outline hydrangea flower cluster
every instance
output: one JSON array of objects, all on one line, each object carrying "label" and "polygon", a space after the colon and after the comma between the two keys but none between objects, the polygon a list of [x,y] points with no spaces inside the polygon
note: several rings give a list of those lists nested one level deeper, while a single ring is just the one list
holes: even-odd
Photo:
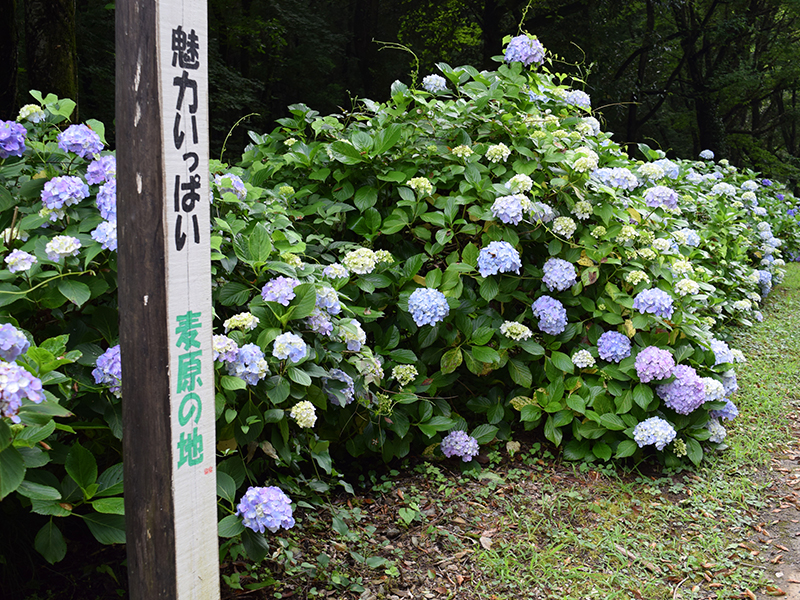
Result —
[{"label": "hydrangea flower cluster", "polygon": [[412,382],[418,375],[418,371],[414,365],[396,365],[392,371],[392,376],[402,388]]},{"label": "hydrangea flower cluster", "polygon": [[520,62],[527,67],[533,63],[540,64],[544,61],[545,49],[539,40],[535,37],[531,37],[527,35],[521,35],[512,38],[507,46],[504,55],[505,62]]},{"label": "hydrangea flower cluster", "polygon": [[673,235],[681,244],[692,247],[698,247],[701,241],[700,237],[695,230],[688,228],[684,228],[674,232]]},{"label": "hydrangea flower cluster", "polygon": [[586,147],[582,147],[576,150],[576,158],[571,167],[576,171],[581,172],[593,171],[598,168],[599,156],[592,150]]},{"label": "hydrangea flower cluster", "polygon": [[634,363],[640,382],[647,383],[651,381],[665,379],[671,376],[675,363],[673,355],[667,350],[662,349],[655,346],[648,346],[639,352]]},{"label": "hydrangea flower cluster", "polygon": [[563,291],[568,289],[577,283],[577,273],[573,265],[565,260],[557,258],[550,258],[545,263],[543,268],[544,272],[542,281],[545,283],[550,291],[556,290]]},{"label": "hydrangea flower cluster", "polygon": [[710,346],[715,356],[715,366],[724,363],[732,363],[736,362],[733,355],[732,351],[726,342],[714,338],[710,342]]},{"label": "hydrangea flower cluster", "polygon": [[282,276],[279,276],[266,283],[262,289],[261,296],[266,301],[276,302],[284,306],[288,306],[292,300],[296,295],[293,290],[300,284],[299,280]]},{"label": "hydrangea flower cluster", "polygon": [[316,409],[314,405],[309,401],[301,401],[294,405],[290,411],[290,417],[296,420],[299,427],[304,428],[312,428],[317,420]]},{"label": "hydrangea flower cluster", "polygon": [[673,299],[669,294],[658,288],[651,288],[640,292],[634,298],[633,308],[643,314],[650,313],[665,319],[671,318],[673,311]]},{"label": "hydrangea flower cluster", "polygon": [[578,219],[582,220],[586,220],[592,215],[593,209],[592,205],[588,201],[583,200],[576,202],[571,211]]},{"label": "hydrangea flower cluster", "polygon": [[116,221],[117,216],[116,201],[116,179],[112,179],[100,187],[96,199],[96,205],[103,218],[110,221]]},{"label": "hydrangea flower cluster", "polygon": [[474,154],[473,150],[469,147],[465,145],[460,145],[455,147],[451,150],[452,154],[459,158],[464,159],[469,157]]},{"label": "hydrangea flower cluster", "polygon": [[235,361],[226,363],[226,367],[229,375],[238,377],[250,385],[255,385],[269,373],[269,369],[262,350],[256,344],[250,343],[241,347],[237,352]]},{"label": "hydrangea flower cluster", "polygon": [[616,167],[612,168],[604,167],[596,170],[592,175],[605,184],[617,188],[624,190],[632,190],[640,185],[638,178],[628,169],[621,167]]},{"label": "hydrangea flower cluster", "polygon": [[675,284],[675,289],[680,296],[693,295],[698,294],[700,290],[699,284],[691,279],[687,278],[683,278]]},{"label": "hydrangea flower cluster", "polygon": [[465,431],[459,430],[450,433],[441,441],[441,449],[444,455],[449,458],[456,456],[460,457],[463,462],[470,462],[473,458],[479,454],[479,445],[476,439],[468,435]]},{"label": "hydrangea flower cluster", "polygon": [[242,331],[252,331],[257,327],[260,321],[258,317],[249,312],[243,312],[235,315],[226,320],[223,324],[226,333],[233,329],[238,329]]},{"label": "hydrangea flower cluster", "polygon": [[[240,200],[244,200],[247,195],[247,190],[242,180],[239,176],[232,173],[227,173],[223,174],[216,174],[214,180],[220,194],[232,193]],[[230,185],[226,185],[226,181],[230,183]]]},{"label": "hydrangea flower cluster", "polygon": [[561,333],[566,329],[567,321],[567,317],[566,310],[561,302],[549,296],[544,295],[538,298],[532,305],[532,311],[534,315],[538,320],[538,326],[540,330],[551,335],[557,335]]},{"label": "hydrangea flower cluster", "polygon": [[10,323],[0,324],[0,357],[9,362],[13,362],[20,356],[26,352],[30,346],[30,343],[23,333]]},{"label": "hydrangea flower cluster", "polygon": [[231,363],[236,361],[239,349],[235,341],[224,335],[214,335],[212,339],[212,356],[214,361],[225,363]]},{"label": "hydrangea flower cluster", "polygon": [[311,330],[319,335],[330,336],[333,330],[333,324],[328,313],[320,310],[321,309],[315,307],[312,312],[306,320],[306,322]]},{"label": "hydrangea flower cluster", "polygon": [[45,247],[46,255],[50,261],[57,262],[64,258],[72,256],[77,256],[81,247],[81,242],[76,237],[61,235],[52,237]]},{"label": "hydrangea flower cluster", "polygon": [[666,158],[662,158],[653,162],[664,170],[666,176],[672,179],[676,179],[679,174],[679,166],[672,161]]},{"label": "hydrangea flower cluster", "polygon": [[277,487],[271,486],[269,487],[250,487],[240,501],[235,514],[241,517],[244,526],[256,532],[263,533],[265,529],[274,533],[280,528],[289,529],[296,524],[292,514],[291,500]]},{"label": "hydrangea flower cluster", "polygon": [[394,258],[389,251],[385,250],[378,250],[374,252],[375,258],[377,263],[384,263],[391,264],[395,262]]},{"label": "hydrangea flower cluster", "polygon": [[486,158],[491,162],[496,163],[501,161],[505,162],[510,155],[511,151],[505,144],[501,143],[499,144],[490,146],[486,152]]},{"label": "hydrangea flower cluster", "polygon": [[92,159],[103,150],[103,145],[98,134],[93,131],[85,124],[75,124],[70,126],[58,135],[57,139],[59,148],[65,152],[72,152],[85,159]]},{"label": "hydrangea flower cluster", "polygon": [[701,158],[705,160],[713,160],[714,156],[714,152],[709,149],[704,149],[706,150],[702,150],[699,154],[700,158]]},{"label": "hydrangea flower cluster", "polygon": [[607,331],[600,336],[597,342],[598,353],[601,358],[606,361],[619,363],[631,354],[631,342],[627,336],[615,331]]},{"label": "hydrangea flower cluster", "polygon": [[433,191],[433,187],[430,181],[425,177],[416,177],[411,179],[407,183],[408,187],[409,187],[417,193],[424,197],[431,195]]},{"label": "hydrangea flower cluster", "polygon": [[521,323],[510,321],[505,321],[500,328],[500,332],[507,337],[516,341],[523,341],[532,337],[533,333],[528,327]]},{"label": "hydrangea flower cluster", "polygon": [[671,408],[680,414],[687,415],[703,404],[705,400],[705,386],[702,380],[697,374],[694,368],[686,365],[678,365],[671,370],[676,379],[666,384],[658,385],[655,390],[667,407]]},{"label": "hydrangea flower cluster", "polygon": [[712,418],[707,422],[706,427],[710,433],[708,441],[712,443],[722,443],[725,438],[727,433],[723,425],[716,419]]},{"label": "hydrangea flower cluster", "polygon": [[46,113],[39,104],[27,104],[21,107],[17,117],[17,121],[27,120],[33,123],[38,123],[42,121],[46,118]]},{"label": "hydrangea flower cluster", "polygon": [[720,381],[711,377],[702,377],[701,380],[703,381],[705,393],[705,402],[710,402],[722,400],[725,394],[724,386]]},{"label": "hydrangea flower cluster", "polygon": [[367,274],[372,272],[375,268],[377,264],[377,260],[374,253],[371,249],[362,247],[346,253],[342,261],[345,267],[350,271],[357,274]]},{"label": "hydrangea flower cluster", "polygon": [[429,92],[435,93],[447,90],[446,81],[442,76],[436,74],[432,74],[423,78],[422,83],[423,88]]},{"label": "hydrangea flower cluster", "polygon": [[624,225],[616,236],[615,239],[619,244],[623,245],[633,241],[640,235],[633,226],[629,225]]},{"label": "hydrangea flower cluster", "polygon": [[354,352],[360,352],[362,345],[366,343],[366,335],[358,321],[354,319],[340,321],[339,334],[341,341],[345,342],[348,350]]},{"label": "hydrangea flower cluster", "polygon": [[323,269],[322,274],[325,277],[332,279],[343,279],[348,278],[350,274],[348,270],[342,265],[338,263],[333,263],[328,265]]},{"label": "hydrangea flower cluster", "polygon": [[91,233],[91,237],[100,244],[103,249],[115,251],[118,247],[117,230],[117,223],[115,219],[111,221],[102,221]]},{"label": "hydrangea flower cluster", "polygon": [[33,255],[21,250],[15,249],[4,258],[4,260],[8,267],[9,272],[13,273],[27,271],[36,263],[38,262],[38,259]]},{"label": "hydrangea flower cluster", "polygon": [[505,184],[506,189],[510,190],[514,194],[518,194],[532,190],[533,183],[532,179],[528,175],[522,174],[517,174],[512,177]]},{"label": "hydrangea flower cluster", "polygon": [[570,238],[574,233],[577,227],[573,219],[566,217],[557,217],[553,223],[553,231],[556,235],[560,235],[566,238]]},{"label": "hydrangea flower cluster", "polygon": [[21,157],[26,149],[25,143],[25,139],[27,132],[25,127],[13,121],[0,121],[0,159],[4,159],[10,156],[17,156]]},{"label": "hydrangea flower cluster", "polygon": [[591,99],[589,95],[580,90],[571,90],[566,95],[564,99],[566,103],[573,106],[577,106],[586,110],[591,110]]},{"label": "hydrangea flower cluster", "polygon": [[[334,369],[329,370],[329,378],[323,378],[323,383],[329,399],[333,404],[343,407],[353,402],[355,398],[355,393],[354,380],[345,372],[339,369]],[[341,382],[345,384],[344,388],[341,392],[345,398],[342,400],[326,385],[329,379],[333,379]]]},{"label": "hydrangea flower cluster", "polygon": [[719,195],[736,196],[736,188],[730,184],[726,182],[721,182],[714,185],[711,189],[711,193],[715,195]]},{"label": "hydrangea flower cluster", "polygon": [[650,279],[648,275],[643,271],[639,270],[635,270],[628,273],[624,276],[625,281],[635,286],[642,282],[649,283]]},{"label": "hydrangea flower cluster", "polygon": [[486,247],[481,249],[478,257],[477,264],[479,272],[482,277],[486,277],[500,273],[513,272],[519,274],[519,269],[522,267],[520,254],[510,243],[502,241],[493,241]]},{"label": "hydrangea flower cluster", "polygon": [[653,241],[651,245],[654,250],[660,253],[666,253],[670,251],[671,245],[670,241],[664,238],[658,238]]},{"label": "hydrangea flower cluster", "polygon": [[655,208],[660,207],[668,209],[675,209],[678,205],[678,193],[668,187],[661,185],[649,188],[645,192],[645,204],[650,207]]},{"label": "hydrangea flower cluster", "polygon": [[638,171],[642,178],[649,181],[656,181],[665,177],[664,169],[659,165],[655,163],[645,163],[638,168]]},{"label": "hydrangea flower cluster", "polygon": [[18,414],[24,397],[36,403],[42,402],[45,398],[42,392],[42,385],[40,379],[34,376],[22,367],[14,363],[0,362],[0,415],[8,418],[15,423],[21,422]]},{"label": "hydrangea flower cluster", "polygon": [[505,223],[510,223],[516,225],[522,220],[525,209],[531,206],[530,200],[525,196],[521,194],[514,194],[516,195],[502,196],[497,198],[492,205],[491,210],[494,217]]},{"label": "hydrangea flower cluster", "polygon": [[726,406],[722,409],[709,411],[709,415],[713,418],[720,418],[726,420],[733,420],[738,416],[739,412],[738,408],[730,399],[726,399]]},{"label": "hydrangea flower cluster", "polygon": [[115,179],[116,175],[116,160],[114,155],[106,155],[95,160],[87,167],[86,176],[86,182],[92,185],[105,183]]},{"label": "hydrangea flower cluster", "polygon": [[425,325],[434,325],[444,319],[449,313],[449,306],[443,293],[437,290],[428,288],[418,288],[409,296],[408,305],[409,311],[414,321],[418,327]]},{"label": "hydrangea flower cluster", "polygon": [[96,363],[96,367],[92,372],[95,383],[107,386],[111,392],[117,397],[121,397],[121,364],[120,347],[118,343],[117,345],[111,347],[98,357]]},{"label": "hydrangea flower cluster", "polygon": [[728,396],[734,394],[739,388],[736,374],[734,370],[730,369],[722,374],[722,381],[725,391],[725,395]]},{"label": "hydrangea flower cluster", "polygon": [[594,358],[589,351],[585,349],[581,349],[574,353],[571,359],[574,365],[580,368],[589,368],[595,366],[596,362]]},{"label": "hydrangea flower cluster", "polygon": [[651,417],[639,423],[634,429],[633,434],[634,440],[640,448],[649,445],[654,445],[657,450],[661,451],[670,443],[674,440],[677,434],[673,426],[665,420],[659,417]]},{"label": "hydrangea flower cluster", "polygon": [[58,176],[45,183],[41,194],[41,198],[43,206],[51,210],[56,210],[79,203],[83,199],[89,196],[89,190],[87,185],[81,178],[72,176]]},{"label": "hydrangea flower cluster", "polygon": [[316,291],[316,306],[331,315],[338,315],[341,311],[341,305],[339,301],[338,293],[332,288],[327,285]]},{"label": "hydrangea flower cluster", "polygon": [[535,221],[540,221],[544,223],[547,223],[555,219],[556,214],[551,207],[540,202],[532,202],[530,210],[531,218]]},{"label": "hydrangea flower cluster", "polygon": [[307,355],[307,346],[301,337],[291,332],[285,332],[275,338],[272,355],[280,360],[288,359],[293,363],[298,363]]}]

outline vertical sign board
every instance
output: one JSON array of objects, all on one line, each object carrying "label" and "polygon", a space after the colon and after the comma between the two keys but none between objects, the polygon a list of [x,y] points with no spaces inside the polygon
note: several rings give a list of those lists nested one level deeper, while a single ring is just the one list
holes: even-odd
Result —
[{"label": "vertical sign board", "polygon": [[120,185],[120,334],[122,347],[125,486],[131,598],[151,600],[165,598],[204,600],[219,598],[219,582],[215,463],[214,374],[211,345],[212,333],[208,147],[207,0],[117,0],[118,181]]}]

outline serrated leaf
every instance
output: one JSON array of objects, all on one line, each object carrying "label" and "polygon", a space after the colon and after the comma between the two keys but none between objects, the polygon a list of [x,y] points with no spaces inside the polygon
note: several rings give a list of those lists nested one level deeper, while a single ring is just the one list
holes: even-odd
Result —
[{"label": "serrated leaf", "polygon": [[105,544],[125,543],[125,521],[124,516],[113,514],[92,513],[82,516],[92,534],[100,543]]},{"label": "serrated leaf", "polygon": [[91,503],[93,507],[98,513],[120,515],[124,515],[124,502],[123,498],[117,497],[111,498],[102,498],[93,500]]},{"label": "serrated leaf", "polygon": [[619,443],[615,454],[615,458],[622,458],[626,457],[631,456],[638,450],[638,445],[634,441],[630,440],[624,440]]},{"label": "serrated leaf", "polygon": [[63,279],[59,281],[57,286],[60,293],[70,301],[79,307],[89,300],[91,296],[91,291],[88,285],[71,279]]}]

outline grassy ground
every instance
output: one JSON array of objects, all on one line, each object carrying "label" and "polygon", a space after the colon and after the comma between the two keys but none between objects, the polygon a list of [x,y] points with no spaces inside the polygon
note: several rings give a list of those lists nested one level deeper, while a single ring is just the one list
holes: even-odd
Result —
[{"label": "grassy ground", "polygon": [[223,567],[227,595],[255,598],[333,598],[586,599],[652,600],[746,598],[766,598],[791,592],[800,553],[791,545],[798,534],[797,494],[790,485],[800,482],[800,469],[794,451],[800,391],[800,265],[790,265],[785,283],[771,294],[765,308],[766,320],[747,331],[737,331],[732,346],[744,350],[750,364],[740,368],[739,417],[729,428],[728,450],[714,455],[696,472],[666,473],[646,463],[622,472],[599,464],[574,464],[560,461],[551,447],[537,439],[520,439],[519,449],[497,446],[484,457],[485,467],[481,473],[461,473],[453,462],[424,462],[364,482],[366,491],[317,510],[301,509],[298,527],[271,539],[273,553],[262,565],[251,565],[231,554]]}]

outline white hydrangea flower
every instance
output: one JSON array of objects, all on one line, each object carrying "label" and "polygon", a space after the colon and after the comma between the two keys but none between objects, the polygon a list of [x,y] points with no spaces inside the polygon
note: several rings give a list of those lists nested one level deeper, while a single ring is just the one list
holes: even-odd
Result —
[{"label": "white hydrangea flower", "polygon": [[746,312],[752,310],[752,304],[750,300],[746,299],[742,299],[734,302],[732,306],[734,310],[739,311]]},{"label": "white hydrangea flower", "polygon": [[573,355],[571,359],[574,365],[580,368],[590,368],[596,364],[594,357],[590,354],[588,350],[583,349],[578,351]]},{"label": "white hydrangea flower", "polygon": [[589,218],[592,214],[593,210],[592,205],[587,201],[583,200],[576,203],[571,211],[577,218],[581,220],[585,220]]},{"label": "white hydrangea flower", "polygon": [[675,288],[680,296],[693,295],[698,294],[700,290],[699,285],[694,281],[688,278],[683,278],[676,283]]},{"label": "white hydrangea flower", "polygon": [[502,161],[505,162],[510,155],[511,151],[505,144],[501,143],[499,144],[490,146],[486,152],[486,158],[494,163]]},{"label": "white hydrangea flower", "polygon": [[671,266],[671,270],[674,275],[679,276],[683,276],[694,272],[694,268],[688,260],[678,259],[673,262]]},{"label": "white hydrangea flower", "polygon": [[430,181],[425,177],[417,177],[410,179],[407,183],[408,186],[423,197],[431,195],[433,191],[433,187]]},{"label": "white hydrangea flower", "polygon": [[671,246],[670,241],[664,238],[655,239],[651,245],[654,250],[661,253],[664,253],[670,250]]},{"label": "white hydrangea flower", "polygon": [[637,251],[638,255],[642,258],[646,260],[652,260],[656,258],[656,253],[650,248],[642,248]]},{"label": "white hydrangea flower", "polygon": [[386,250],[378,250],[374,252],[375,258],[377,263],[384,263],[391,264],[395,262],[395,261],[390,252]]},{"label": "white hydrangea flower", "polygon": [[515,174],[504,186],[512,192],[512,194],[516,194],[529,191],[532,189],[533,183],[532,179],[528,175],[522,174]]},{"label": "white hydrangea flower", "polygon": [[500,328],[500,332],[507,337],[516,341],[521,341],[529,339],[533,334],[530,328],[521,323],[510,321],[505,321]]},{"label": "white hydrangea flower", "polygon": [[571,237],[574,233],[577,227],[574,220],[568,217],[558,217],[553,222],[553,232],[558,235],[561,235],[567,238]]},{"label": "white hydrangea flower", "polygon": [[377,259],[374,252],[370,249],[364,247],[348,252],[344,257],[342,261],[343,265],[352,272],[359,274],[367,274],[373,271],[377,263]]},{"label": "white hydrangea flower", "polygon": [[452,154],[459,158],[464,159],[469,157],[474,154],[473,150],[469,147],[465,145],[459,145],[451,150]]},{"label": "white hydrangea flower", "polygon": [[586,147],[582,147],[577,149],[575,153],[576,159],[573,163],[573,169],[579,172],[593,171],[598,167],[599,161],[598,155],[592,150]]},{"label": "white hydrangea flower", "polygon": [[630,272],[625,275],[625,281],[635,286],[642,282],[649,283],[650,279],[648,275],[644,271],[640,270],[636,270],[631,272]]},{"label": "white hydrangea flower", "polygon": [[397,380],[401,387],[404,387],[414,380],[418,375],[418,371],[414,365],[396,365],[392,371],[392,377]]},{"label": "white hydrangea flower", "polygon": [[223,324],[226,333],[233,329],[239,329],[243,331],[251,331],[256,328],[259,323],[259,318],[253,315],[249,312],[242,312],[226,320]]},{"label": "white hydrangea flower", "polygon": [[636,239],[639,235],[635,228],[629,225],[624,225],[620,231],[615,238],[618,243],[623,244],[630,242]]},{"label": "white hydrangea flower", "polygon": [[639,167],[638,171],[641,177],[647,180],[654,181],[661,179],[665,177],[665,172],[662,167],[654,163],[645,163]]},{"label": "white hydrangea flower", "polygon": [[38,123],[46,118],[46,114],[42,108],[42,107],[36,104],[28,104],[21,107],[16,121],[21,121],[26,119],[33,123]]},{"label": "white hydrangea flower", "polygon": [[290,413],[290,417],[296,420],[299,427],[304,428],[312,428],[314,425],[317,419],[315,406],[309,401],[301,401],[292,407]]}]

